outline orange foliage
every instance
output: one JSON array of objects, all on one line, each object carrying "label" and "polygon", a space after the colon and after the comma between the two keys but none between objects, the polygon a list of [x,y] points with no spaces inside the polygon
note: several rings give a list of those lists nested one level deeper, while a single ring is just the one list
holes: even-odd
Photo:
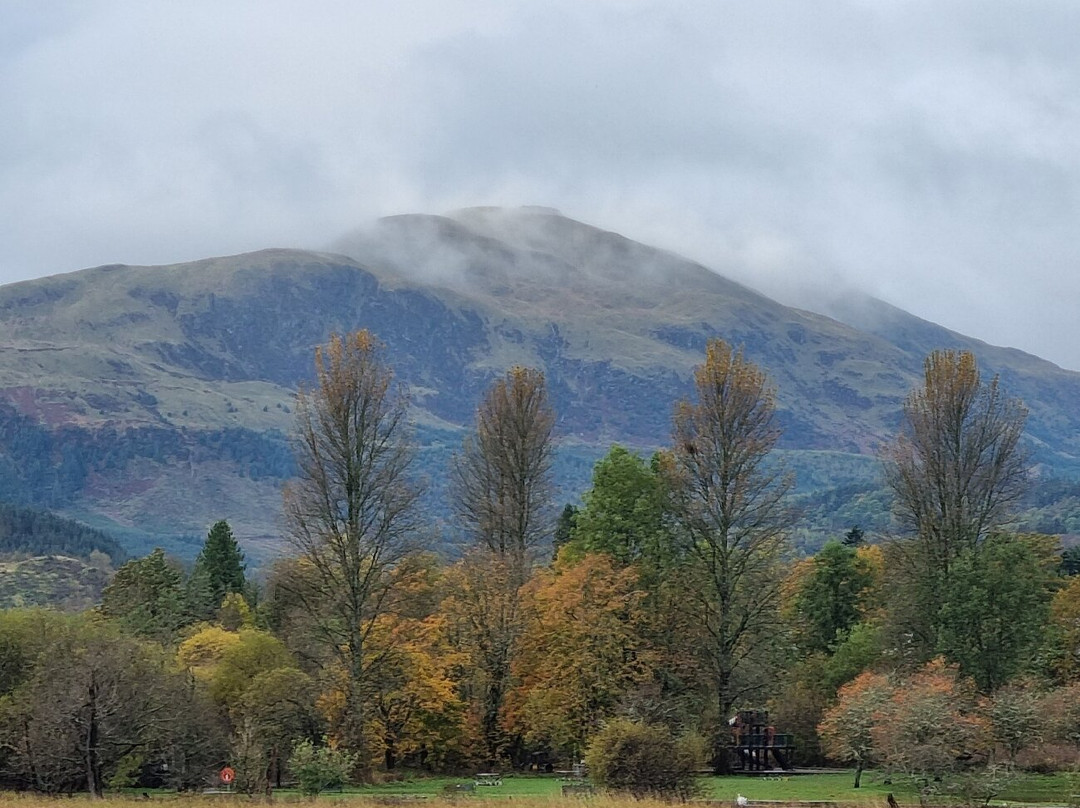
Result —
[{"label": "orange foliage", "polygon": [[642,591],[638,589],[637,573],[632,567],[618,569],[607,554],[588,554],[574,564],[562,559],[552,569],[539,572],[521,591],[526,623],[513,668],[518,684],[508,699],[507,723],[531,742],[547,744],[566,753],[581,754],[590,736],[615,712],[621,698],[649,679],[653,656],[642,637]]},{"label": "orange foliage", "polygon": [[985,719],[979,714],[977,693],[972,681],[960,677],[958,667],[938,658],[929,662],[892,691],[891,697],[875,715],[872,733],[875,749],[884,763],[892,769],[913,775],[938,776],[957,769],[988,754],[992,744],[990,729]]}]

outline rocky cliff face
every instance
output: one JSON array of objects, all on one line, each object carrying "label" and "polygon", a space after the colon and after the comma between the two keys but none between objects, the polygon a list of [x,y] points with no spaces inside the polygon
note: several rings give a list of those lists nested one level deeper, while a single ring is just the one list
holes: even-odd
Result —
[{"label": "rocky cliff face", "polygon": [[431,508],[439,510],[442,470],[490,380],[516,362],[545,368],[557,410],[567,499],[580,493],[593,459],[615,440],[646,448],[666,442],[673,402],[689,393],[690,372],[713,335],[744,346],[747,356],[767,369],[778,388],[784,442],[809,489],[866,479],[873,472],[872,448],[896,429],[903,397],[918,378],[923,357],[931,347],[966,346],[1031,408],[1030,438],[1045,469],[1071,472],[1080,456],[1080,376],[1018,351],[988,347],[870,300],[836,308],[837,319],[788,308],[686,260],[543,210],[510,211],[479,209],[442,217],[402,215],[346,237],[329,253],[275,250],[164,267],[107,266],[0,288],[0,499],[51,507],[115,530],[135,550],[160,542],[183,554],[196,547],[208,523],[227,517],[255,555],[271,553],[277,541],[278,487],[293,469],[287,443],[295,387],[311,377],[312,351],[330,332],[369,328],[386,343],[390,360],[412,394],[424,469],[432,482]]}]

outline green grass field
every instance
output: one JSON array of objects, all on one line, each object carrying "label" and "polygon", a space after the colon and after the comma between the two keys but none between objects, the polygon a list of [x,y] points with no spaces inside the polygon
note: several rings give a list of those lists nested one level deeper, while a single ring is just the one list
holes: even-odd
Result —
[{"label": "green grass field", "polygon": [[[733,802],[739,793],[754,801],[831,801],[883,806],[890,791],[903,804],[918,804],[917,793],[900,782],[885,784],[882,777],[873,772],[864,772],[861,789],[853,789],[853,771],[767,777],[701,777],[702,798]],[[1047,775],[1026,774],[1018,777],[998,801],[1044,805],[1068,805],[1072,794],[1076,793],[1078,783],[1067,774]],[[364,796],[371,797],[413,796],[442,797],[447,784],[471,782],[470,778],[418,777],[398,782],[349,789],[340,793],[324,795],[328,799],[346,799]],[[481,799],[514,798],[552,798],[561,796],[561,781],[551,776],[507,775],[500,786],[478,787],[467,797]]]}]

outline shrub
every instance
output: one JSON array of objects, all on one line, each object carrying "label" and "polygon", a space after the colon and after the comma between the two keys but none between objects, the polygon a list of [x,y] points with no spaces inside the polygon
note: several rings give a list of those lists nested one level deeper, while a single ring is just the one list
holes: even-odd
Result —
[{"label": "shrub", "polygon": [[630,794],[637,798],[650,796],[685,800],[694,793],[695,754],[690,744],[677,741],[666,727],[620,719],[611,722],[594,736],[586,753],[586,760],[591,778],[601,787]]},{"label": "shrub", "polygon": [[289,768],[297,779],[301,792],[309,796],[315,796],[324,789],[339,788],[345,784],[355,763],[354,755],[326,746],[317,747],[308,740],[297,742],[289,759]]}]

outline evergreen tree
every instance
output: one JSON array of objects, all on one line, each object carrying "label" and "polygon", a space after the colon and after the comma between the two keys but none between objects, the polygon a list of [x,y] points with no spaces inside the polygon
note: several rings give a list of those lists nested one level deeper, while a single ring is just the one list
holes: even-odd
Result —
[{"label": "evergreen tree", "polygon": [[579,510],[574,504],[567,503],[561,513],[556,524],[553,539],[553,557],[557,557],[560,548],[570,542],[576,523],[577,517]]},{"label": "evergreen tree", "polygon": [[188,587],[193,607],[203,617],[208,618],[216,612],[227,594],[232,593],[243,594],[245,589],[245,571],[244,556],[235,539],[227,521],[221,519],[212,526],[202,549],[195,563]]},{"label": "evergreen tree", "polygon": [[858,547],[864,543],[864,532],[856,523],[850,530],[846,532],[842,540],[842,545],[849,547]]},{"label": "evergreen tree", "polygon": [[156,548],[152,553],[143,558],[130,561],[123,565],[103,592],[101,610],[106,617],[120,621],[138,635],[164,642],[171,642],[180,628],[190,622],[184,596],[182,572],[166,557],[162,548]]},{"label": "evergreen tree", "polygon": [[1080,545],[1065,549],[1061,556],[1060,570],[1063,575],[1070,576],[1080,574]]}]

